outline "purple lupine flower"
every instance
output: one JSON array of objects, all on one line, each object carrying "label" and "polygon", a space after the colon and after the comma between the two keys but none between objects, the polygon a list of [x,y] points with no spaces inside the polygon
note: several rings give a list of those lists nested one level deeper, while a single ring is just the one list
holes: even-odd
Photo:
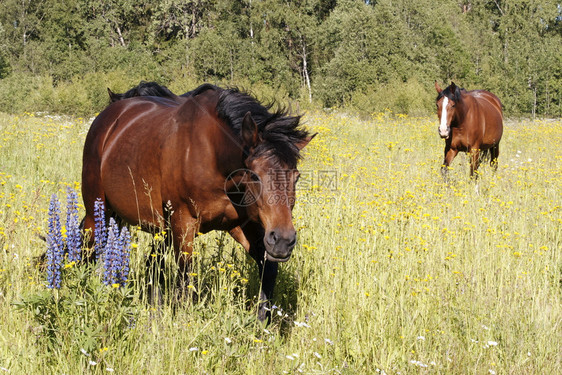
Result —
[{"label": "purple lupine flower", "polygon": [[104,250],[103,259],[104,267],[103,280],[104,285],[123,286],[126,284],[130,269],[129,267],[129,263],[131,244],[131,235],[126,227],[122,228],[120,233],[118,226],[113,218],[110,218],[109,226],[107,232],[107,241]]},{"label": "purple lupine flower", "polygon": [[67,237],[66,241],[68,253],[68,262],[78,262],[81,258],[81,244],[79,223],[78,218],[77,195],[74,189],[73,190],[69,186],[67,196],[67,206],[66,229],[66,233]]},{"label": "purple lupine flower", "polygon": [[125,285],[127,281],[130,269],[129,266],[131,246],[131,236],[129,231],[126,227],[122,227],[120,238],[121,248],[121,273],[120,282],[122,286],[126,286]]},{"label": "purple lupine flower", "polygon": [[120,285],[121,281],[122,267],[122,261],[123,255],[122,257],[123,247],[123,238],[120,234],[118,226],[114,224],[113,228],[115,235],[115,244],[113,250],[113,257],[114,255],[113,266],[114,276],[113,283]]},{"label": "purple lupine flower", "polygon": [[104,203],[101,198],[97,198],[94,205],[94,216],[95,224],[94,233],[95,241],[94,246],[96,259],[100,259],[103,253],[107,238],[107,230],[105,224],[105,208]]},{"label": "purple lupine flower", "polygon": [[104,266],[104,272],[103,283],[106,285],[111,285],[116,283],[117,276],[119,265],[120,260],[119,249],[119,231],[116,223],[114,219],[110,217],[109,227],[107,231],[107,239],[103,258]]},{"label": "purple lupine flower", "polygon": [[61,271],[64,248],[60,219],[60,204],[56,194],[53,194],[51,198],[48,213],[47,254],[47,288],[60,288],[61,284]]}]

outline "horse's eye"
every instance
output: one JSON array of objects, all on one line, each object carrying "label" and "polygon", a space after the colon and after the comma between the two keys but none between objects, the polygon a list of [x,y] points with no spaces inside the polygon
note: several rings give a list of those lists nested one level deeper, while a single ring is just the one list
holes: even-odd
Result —
[{"label": "horse's eye", "polygon": [[254,173],[249,174],[251,175],[251,179],[254,181],[260,181],[260,179],[258,175]]}]

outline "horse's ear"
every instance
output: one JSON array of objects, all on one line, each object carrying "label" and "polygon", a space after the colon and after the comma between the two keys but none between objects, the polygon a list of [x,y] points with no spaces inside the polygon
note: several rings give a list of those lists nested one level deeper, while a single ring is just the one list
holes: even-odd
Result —
[{"label": "horse's ear", "polygon": [[461,99],[461,88],[457,86],[456,86],[454,82],[451,82],[450,88],[454,96],[454,100],[456,101],[460,101]]},{"label": "horse's ear", "polygon": [[435,83],[435,88],[438,94],[439,94],[443,91],[442,90],[438,83],[437,82],[436,80]]},{"label": "horse's ear", "polygon": [[118,94],[113,93],[109,88],[107,88],[108,94],[110,98],[110,102],[113,102],[118,101]]},{"label": "horse's ear", "polygon": [[310,142],[318,133],[315,133],[306,137],[302,140],[296,144],[297,148],[300,150],[302,150],[305,146],[309,144]]},{"label": "horse's ear", "polygon": [[244,117],[242,122],[241,133],[242,138],[245,147],[251,148],[256,146],[259,140],[258,129],[257,125],[253,119],[249,110]]}]

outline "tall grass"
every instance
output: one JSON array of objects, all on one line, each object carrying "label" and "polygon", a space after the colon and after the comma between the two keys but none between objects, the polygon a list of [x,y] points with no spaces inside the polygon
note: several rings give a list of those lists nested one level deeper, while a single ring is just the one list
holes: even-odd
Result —
[{"label": "tall grass", "polygon": [[177,296],[173,284],[174,265],[172,254],[164,253],[163,304],[156,307],[148,303],[151,281],[150,264],[157,261],[150,254],[151,242],[165,242],[163,234],[146,234],[134,229],[130,280],[124,289],[103,285],[99,265],[64,268],[61,290],[46,289],[46,273],[34,266],[33,258],[46,250],[38,234],[45,234],[49,198],[54,192],[62,199],[68,186],[79,187],[82,144],[90,121],[85,119],[0,115],[0,367],[13,374],[126,373],[226,373],[230,374],[335,373],[420,373],[533,374],[557,373],[561,367],[562,177],[562,121],[507,121],[496,174],[485,165],[476,184],[469,179],[468,158],[460,154],[452,165],[450,186],[443,183],[440,174],[443,145],[437,134],[435,118],[416,118],[379,113],[363,118],[337,113],[308,112],[305,125],[319,134],[305,150],[294,217],[300,239],[292,259],[280,268],[272,322],[267,328],[256,322],[258,283],[255,265],[225,233],[211,233],[197,238],[189,295]]}]

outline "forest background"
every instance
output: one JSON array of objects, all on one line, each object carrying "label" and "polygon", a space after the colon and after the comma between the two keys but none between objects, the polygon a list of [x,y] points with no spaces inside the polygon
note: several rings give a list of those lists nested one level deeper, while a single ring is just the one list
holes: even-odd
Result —
[{"label": "forest background", "polygon": [[141,80],[156,81],[181,94],[204,82],[243,87],[265,101],[278,100],[298,110],[309,107],[342,108],[370,113],[389,109],[396,113],[423,115],[433,112],[435,95],[433,84],[436,79],[444,88],[451,80],[468,89],[487,89],[500,96],[507,116],[524,115],[558,117],[562,116],[562,7],[558,0],[371,0],[300,0],[0,0],[0,112],[40,111],[77,115],[92,115],[108,104],[107,87],[117,92],[127,90]]}]

